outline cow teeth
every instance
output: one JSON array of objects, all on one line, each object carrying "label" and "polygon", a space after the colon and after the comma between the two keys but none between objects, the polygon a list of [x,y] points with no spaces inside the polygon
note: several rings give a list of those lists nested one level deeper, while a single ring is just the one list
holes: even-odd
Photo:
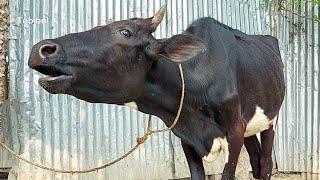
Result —
[{"label": "cow teeth", "polygon": [[55,77],[48,77],[47,80],[55,80],[60,78],[62,76],[59,76]]},{"label": "cow teeth", "polygon": [[42,78],[45,79],[47,81],[52,81],[65,77],[65,75],[60,75],[62,76],[51,77],[53,76],[49,76]]}]

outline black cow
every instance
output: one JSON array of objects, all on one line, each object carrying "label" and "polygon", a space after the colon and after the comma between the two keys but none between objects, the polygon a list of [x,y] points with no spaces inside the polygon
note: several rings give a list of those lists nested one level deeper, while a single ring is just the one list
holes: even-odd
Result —
[{"label": "black cow", "polygon": [[[277,39],[271,36],[253,35],[248,35],[225,25],[211,18],[201,18],[192,23],[184,32],[167,39],[155,39],[152,35],[162,20],[165,12],[165,6],[153,17],[145,19],[137,18],[119,21],[103,26],[99,26],[84,32],[71,34],[54,39],[44,40],[34,45],[28,63],[30,67],[48,76],[39,79],[39,84],[50,93],[60,93],[72,95],[89,102],[116,104],[122,105],[131,102],[142,112],[155,115],[162,119],[166,125],[171,125],[176,114],[181,94],[181,86],[177,62],[182,64],[184,68],[186,89],[185,99],[181,116],[173,131],[180,139],[191,173],[192,179],[204,179],[205,175],[202,161],[212,161],[220,151],[224,153],[226,163],[224,169],[222,179],[234,179],[235,170],[241,148],[244,144],[249,154],[254,177],[260,179],[270,179],[272,168],[271,154],[274,137],[274,129],[279,111],[284,97],[285,88],[283,74],[283,66],[279,52]],[[261,132],[261,144],[257,138],[257,132]]]}]

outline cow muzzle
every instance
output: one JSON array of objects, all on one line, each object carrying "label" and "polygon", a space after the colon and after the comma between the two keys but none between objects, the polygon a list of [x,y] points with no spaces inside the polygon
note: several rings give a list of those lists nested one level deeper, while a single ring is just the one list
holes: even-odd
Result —
[{"label": "cow muzzle", "polygon": [[50,93],[66,93],[66,91],[71,84],[73,78],[72,73],[68,71],[66,66],[61,65],[64,60],[66,59],[65,54],[62,49],[60,45],[52,40],[44,40],[33,46],[29,59],[28,63],[29,67],[39,72],[45,76],[39,77],[39,84]]}]

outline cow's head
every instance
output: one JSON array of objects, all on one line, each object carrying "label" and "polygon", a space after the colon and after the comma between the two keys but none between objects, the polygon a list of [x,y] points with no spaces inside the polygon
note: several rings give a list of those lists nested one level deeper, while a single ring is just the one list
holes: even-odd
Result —
[{"label": "cow's head", "polygon": [[174,62],[182,62],[191,58],[203,51],[205,48],[203,43],[197,38],[187,33],[174,36],[165,40],[157,40],[152,35],[164,17],[166,7],[164,5],[153,17],[145,19],[133,19],[117,21],[104,26],[99,26],[84,32],[71,34],[54,39],[44,40],[33,46],[28,65],[32,68],[47,76],[39,79],[39,84],[50,93],[60,93],[69,94],[84,100],[91,102],[114,103],[123,103],[135,100],[142,94],[147,73],[150,69],[152,63],[163,57]]}]

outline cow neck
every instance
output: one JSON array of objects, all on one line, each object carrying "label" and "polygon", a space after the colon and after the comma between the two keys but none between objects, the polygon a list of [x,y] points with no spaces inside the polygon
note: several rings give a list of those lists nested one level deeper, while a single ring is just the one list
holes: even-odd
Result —
[{"label": "cow neck", "polygon": [[[172,130],[176,125],[178,121],[179,120],[183,105],[184,102],[185,88],[184,76],[182,66],[181,64],[178,64],[179,72],[181,83],[181,96],[180,98],[179,105],[176,115],[172,124],[167,128],[158,130],[150,131],[152,133],[163,132]],[[149,119],[150,117],[149,123],[150,123],[151,117],[151,115],[148,116],[150,116]],[[148,123],[148,127],[150,127],[150,124],[149,125]]]},{"label": "cow neck", "polygon": [[[143,95],[138,99],[136,101],[139,111],[159,117],[168,127],[172,125],[175,117],[178,112],[179,102],[181,95],[181,85],[179,75],[179,71],[176,64],[166,61],[158,60],[153,66],[147,76],[145,84],[145,91]],[[182,139],[187,143],[194,146],[195,150],[201,157],[205,155],[209,152],[204,142],[209,142],[196,135],[190,136],[191,132],[192,133],[186,120],[185,113],[190,108],[187,102],[187,93],[185,93],[184,103],[180,118],[172,130],[174,133],[176,135]],[[188,77],[188,70],[184,72],[184,78],[187,82]],[[186,92],[188,87],[186,84]]]},{"label": "cow neck", "polygon": [[136,102],[138,106],[138,110],[145,113],[154,115],[158,117],[163,120],[166,125],[169,126],[173,123],[173,120],[178,111],[180,96],[181,98],[181,88],[182,90],[181,81],[181,76],[179,79],[179,70],[175,64],[168,62],[163,62],[157,61],[153,66],[147,76],[145,86],[145,90],[142,97],[137,100]]}]

